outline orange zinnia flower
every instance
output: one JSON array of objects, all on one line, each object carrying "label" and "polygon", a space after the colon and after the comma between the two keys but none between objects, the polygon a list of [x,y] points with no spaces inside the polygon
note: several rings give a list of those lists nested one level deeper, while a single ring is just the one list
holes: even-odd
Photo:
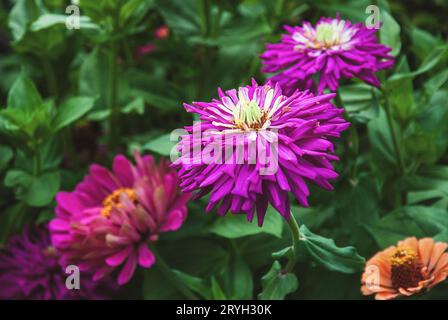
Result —
[{"label": "orange zinnia flower", "polygon": [[378,253],[367,262],[364,274],[362,276],[362,285],[361,290],[364,295],[376,294],[374,299],[381,300],[391,299],[401,296],[410,296],[424,289],[431,288],[440,282],[446,279],[448,275],[448,253],[444,253],[448,247],[448,243],[438,242],[436,244],[432,238],[426,238],[418,240],[414,237],[398,242],[398,246],[392,246]]}]

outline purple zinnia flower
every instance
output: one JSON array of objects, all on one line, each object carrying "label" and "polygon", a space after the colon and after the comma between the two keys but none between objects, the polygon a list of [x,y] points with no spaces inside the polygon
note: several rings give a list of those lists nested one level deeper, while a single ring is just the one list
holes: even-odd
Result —
[{"label": "purple zinnia flower", "polygon": [[379,87],[380,83],[375,74],[379,70],[392,67],[394,62],[392,57],[389,53],[391,49],[379,43],[375,35],[376,30],[367,28],[361,23],[353,24],[349,21],[338,18],[321,18],[314,28],[309,22],[304,22],[302,26],[293,27],[289,26],[284,27],[288,33],[283,35],[281,43],[275,44],[267,44],[265,53],[261,55],[264,65],[263,72],[270,73],[277,73],[270,80],[280,83],[284,90],[291,92],[291,90],[304,88],[315,89],[314,79],[318,80],[317,92],[322,93],[327,87],[334,92],[338,87],[339,78],[358,78],[371,85]]},{"label": "purple zinnia flower", "polygon": [[51,244],[49,234],[47,229],[42,227],[30,228],[27,227],[23,234],[11,237],[5,247],[0,253],[0,299],[30,299],[34,300],[65,299],[79,299],[83,298],[92,299],[99,299],[106,298],[104,292],[116,289],[106,282],[96,283],[90,280],[90,276],[84,276],[84,273],[80,273],[80,290],[70,290],[66,288],[66,280],[68,276],[58,262],[58,253]]},{"label": "purple zinnia flower", "polygon": [[[256,209],[259,223],[261,227],[269,203],[287,220],[290,216],[290,204],[288,195],[291,191],[302,206],[308,206],[307,199],[309,192],[306,179],[326,189],[333,189],[328,180],[335,179],[338,175],[333,169],[331,161],[339,159],[333,153],[333,144],[328,138],[338,137],[349,125],[341,116],[343,110],[336,107],[329,102],[336,95],[330,94],[315,96],[307,91],[303,92],[295,91],[289,96],[284,94],[277,83],[274,88],[271,82],[261,87],[254,81],[251,85],[224,92],[219,88],[219,100],[215,99],[211,102],[195,102],[184,105],[187,111],[199,114],[201,121],[186,129],[189,134],[183,135],[178,147],[182,155],[172,164],[178,169],[184,191],[200,190],[195,194],[195,199],[210,193],[210,200],[206,210],[210,211],[216,206],[219,215],[223,215],[228,211],[246,214],[248,220],[252,221]],[[220,156],[226,157],[224,162]]]}]

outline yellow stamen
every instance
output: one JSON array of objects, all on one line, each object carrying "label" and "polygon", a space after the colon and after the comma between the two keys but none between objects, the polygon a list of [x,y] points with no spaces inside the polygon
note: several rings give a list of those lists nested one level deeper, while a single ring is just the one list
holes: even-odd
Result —
[{"label": "yellow stamen", "polygon": [[130,188],[120,188],[111,193],[110,195],[105,198],[102,204],[103,204],[103,208],[101,212],[101,215],[105,217],[109,217],[111,212],[114,207],[118,208],[122,208],[123,206],[120,201],[122,194],[125,194],[130,200],[135,202],[138,199],[134,190]]}]

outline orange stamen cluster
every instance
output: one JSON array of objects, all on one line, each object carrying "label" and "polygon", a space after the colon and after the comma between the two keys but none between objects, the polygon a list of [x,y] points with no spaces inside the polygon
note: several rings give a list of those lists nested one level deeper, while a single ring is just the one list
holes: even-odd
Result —
[{"label": "orange stamen cluster", "polygon": [[111,212],[113,208],[122,208],[124,204],[121,204],[121,197],[123,194],[127,196],[130,200],[134,202],[137,201],[137,197],[135,192],[133,189],[129,188],[121,188],[116,190],[104,199],[103,203],[103,208],[101,212],[101,215],[105,217],[109,217]]},{"label": "orange stamen cluster", "polygon": [[395,251],[390,257],[391,269],[391,276],[392,284],[394,288],[410,288],[418,286],[420,281],[424,280],[421,270],[422,268],[418,254],[412,249],[408,247],[398,247]]}]

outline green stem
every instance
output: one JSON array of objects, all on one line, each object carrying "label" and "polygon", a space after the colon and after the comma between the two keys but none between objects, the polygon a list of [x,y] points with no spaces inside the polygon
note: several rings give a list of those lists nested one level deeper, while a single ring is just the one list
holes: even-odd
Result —
[{"label": "green stem", "polygon": [[55,72],[50,60],[46,57],[42,56],[41,59],[44,72],[46,78],[48,93],[52,96],[57,100],[58,98],[58,83],[56,77]]},{"label": "green stem", "polygon": [[202,0],[201,3],[201,10],[203,35],[206,37],[209,36],[210,30],[210,5],[209,0]]},{"label": "green stem", "polygon": [[39,175],[41,171],[41,161],[39,149],[40,148],[39,145],[35,139],[33,142],[33,174],[35,177],[39,176]]},{"label": "green stem", "polygon": [[394,150],[395,151],[398,162],[398,168],[399,172],[401,175],[405,175],[406,171],[404,161],[401,150],[400,148],[398,135],[396,131],[394,126],[390,108],[390,104],[386,93],[383,89],[383,96],[385,101],[384,108],[386,113],[387,121],[389,129],[392,139]]},{"label": "green stem", "polygon": [[[118,56],[118,46],[117,39],[113,38],[111,41],[111,46],[110,63],[111,67],[110,90],[110,102],[109,129],[110,133],[108,142],[109,148],[113,149],[117,144],[118,138],[119,140],[120,130],[118,121],[119,111],[117,99],[118,93],[118,68],[117,64]],[[112,37],[116,37],[119,32],[119,16],[121,5],[121,1],[119,1],[116,6],[113,24],[113,28]]]},{"label": "green stem", "polygon": [[156,249],[151,245],[151,249],[156,257],[156,266],[160,270],[167,280],[171,282],[174,287],[187,298],[190,300],[198,300],[198,298],[183,282],[165,261],[160,255]]},{"label": "green stem", "polygon": [[300,238],[300,233],[298,224],[292,213],[289,221],[288,222],[289,227],[291,232],[292,242],[293,251],[291,255],[288,260],[287,264],[282,272],[287,273],[291,272],[294,268],[296,263],[296,253],[298,246]]}]

